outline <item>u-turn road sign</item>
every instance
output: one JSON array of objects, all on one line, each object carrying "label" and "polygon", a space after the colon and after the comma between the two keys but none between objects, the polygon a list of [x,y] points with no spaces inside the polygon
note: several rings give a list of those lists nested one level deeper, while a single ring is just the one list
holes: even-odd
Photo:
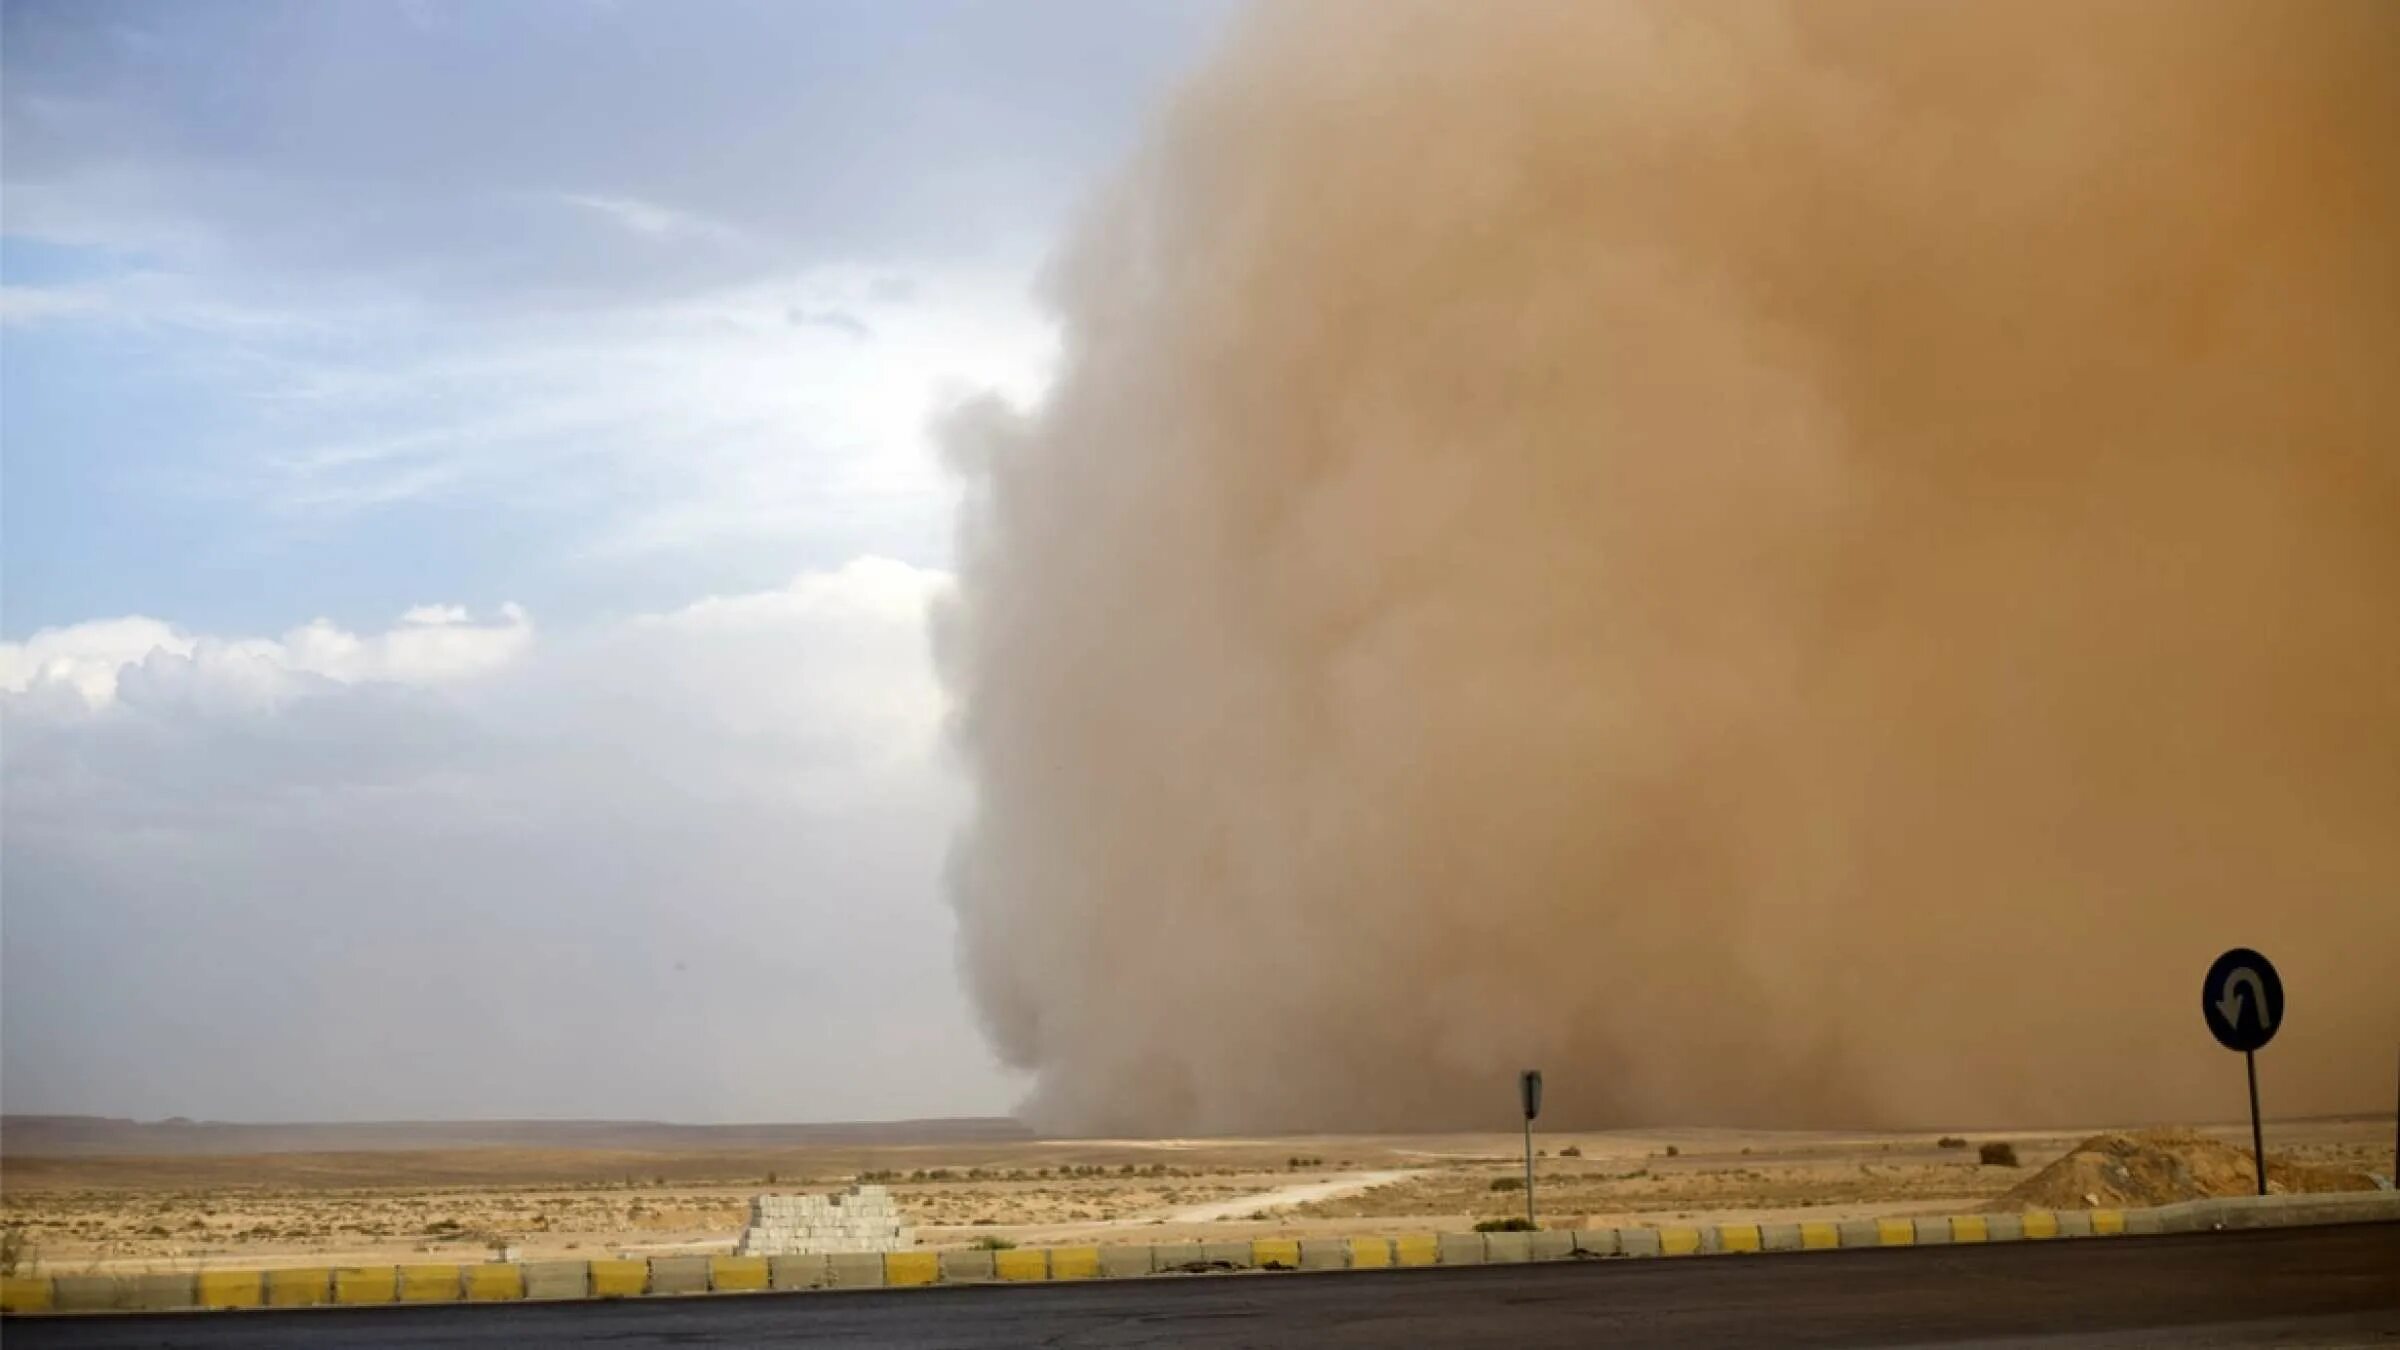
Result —
[{"label": "u-turn road sign", "polygon": [[2221,955],[2210,967],[2204,979],[2201,1001],[2205,1020],[2216,1039],[2229,1050],[2252,1052],[2270,1042],[2283,1021],[2284,991],[2274,966],[2262,954],[2247,948],[2236,948]]}]

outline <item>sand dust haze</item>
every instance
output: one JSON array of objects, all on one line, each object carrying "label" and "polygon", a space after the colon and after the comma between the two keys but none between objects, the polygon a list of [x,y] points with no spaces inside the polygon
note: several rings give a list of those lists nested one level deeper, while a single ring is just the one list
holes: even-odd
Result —
[{"label": "sand dust haze", "polygon": [[968,483],[960,598],[936,626],[980,809],[952,864],[966,972],[998,1048],[1033,1073],[1035,1122],[1104,1132],[1508,1124],[1517,1067],[1544,1066],[1559,1122],[2037,1123],[2239,1117],[2241,1071],[2201,1028],[2196,982],[2217,949],[2248,943],[2277,958],[2291,992],[2287,1031],[2260,1059],[2271,1112],[2388,1108],[2400,1028],[2400,6],[2387,3],[1278,3],[1256,12],[1174,102],[1054,269],[1066,361],[1043,406],[962,410],[946,434]]}]

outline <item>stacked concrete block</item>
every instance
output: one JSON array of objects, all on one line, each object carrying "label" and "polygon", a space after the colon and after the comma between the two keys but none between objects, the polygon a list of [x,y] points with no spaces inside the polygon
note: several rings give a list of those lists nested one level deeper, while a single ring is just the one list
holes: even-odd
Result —
[{"label": "stacked concrete block", "polygon": [[888,1191],[882,1186],[855,1186],[839,1194],[761,1195],[752,1199],[749,1222],[735,1251],[745,1257],[845,1253],[879,1253],[905,1250],[913,1245],[913,1232],[905,1227]]}]

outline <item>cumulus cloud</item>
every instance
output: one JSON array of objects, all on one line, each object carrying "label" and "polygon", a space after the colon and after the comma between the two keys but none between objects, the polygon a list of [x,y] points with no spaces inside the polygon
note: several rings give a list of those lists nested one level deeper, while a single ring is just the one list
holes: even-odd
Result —
[{"label": "cumulus cloud", "polygon": [[320,618],[275,638],[223,638],[193,635],[155,617],[129,616],[40,630],[21,642],[0,642],[0,692],[26,697],[28,707],[58,708],[61,695],[72,694],[86,711],[114,704],[128,677],[154,682],[181,663],[184,679],[225,688],[243,687],[268,700],[314,677],[345,684],[371,680],[422,684],[487,675],[522,658],[532,642],[532,625],[523,608],[507,604],[493,622],[477,623],[463,606],[419,606],[404,613],[396,627],[381,633],[358,635]]},{"label": "cumulus cloud", "polygon": [[465,607],[454,605],[420,605],[411,608],[403,613],[400,620],[402,624],[416,625],[427,624],[451,624],[467,622],[470,616]]},{"label": "cumulus cloud", "polygon": [[67,690],[88,705],[100,706],[114,699],[118,673],[127,665],[140,662],[156,650],[183,657],[193,650],[194,639],[159,620],[136,615],[39,630],[22,642],[0,642],[0,691],[21,695]]},{"label": "cumulus cloud", "polygon": [[960,815],[961,789],[940,753],[942,702],[923,653],[925,608],[949,583],[941,572],[863,558],[777,587],[569,629],[424,605],[383,633],[306,624],[277,639],[197,634],[148,618],[75,625],[0,648],[0,709],[7,717],[4,970],[6,1094],[12,1110],[238,1117],[624,1115],[730,1120],[990,1111],[1011,1099],[954,992],[949,915],[938,897],[939,841]]}]

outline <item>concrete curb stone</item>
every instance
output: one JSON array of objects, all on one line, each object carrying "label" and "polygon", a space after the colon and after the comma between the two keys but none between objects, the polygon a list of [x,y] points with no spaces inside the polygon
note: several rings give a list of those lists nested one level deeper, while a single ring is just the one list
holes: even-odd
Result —
[{"label": "concrete curb stone", "polygon": [[1436,1236],[1440,1265],[1484,1264],[1486,1260],[1485,1234],[1444,1233]]},{"label": "concrete curb stone", "polygon": [[334,1302],[345,1304],[527,1298],[553,1301],[640,1293],[699,1294],[720,1283],[729,1291],[986,1282],[1002,1276],[1021,1279],[1141,1276],[1166,1270],[1283,1268],[1330,1270],[1698,1254],[1948,1244],[2241,1229],[2400,1219],[2400,1193],[2218,1198],[2143,1209],[1970,1214],[1830,1222],[1701,1224],[1524,1232],[1413,1234],[1392,1238],[1319,1238],[1113,1246],[1071,1245],[1006,1251],[926,1250],[781,1256],[765,1259],[676,1256],[615,1260],[317,1269],[221,1270],[11,1278],[5,1307],[12,1314],[155,1311]]},{"label": "concrete curb stone", "polygon": [[993,1252],[976,1250],[944,1251],[939,1254],[939,1264],[942,1283],[981,1282],[996,1279]]},{"label": "concrete curb stone", "polygon": [[1531,1232],[1494,1232],[1484,1235],[1484,1260],[1490,1263],[1522,1263],[1531,1259]]},{"label": "concrete curb stone", "polygon": [[710,1292],[710,1271],[709,1258],[705,1256],[680,1256],[676,1257],[654,1257],[650,1259],[649,1294],[654,1295],[688,1295]]},{"label": "concrete curb stone", "polygon": [[877,1253],[833,1253],[823,1257],[829,1286],[839,1288],[883,1287],[885,1283],[883,1256]]},{"label": "concrete curb stone", "polygon": [[1349,1269],[1351,1264],[1351,1252],[1349,1240],[1341,1238],[1302,1239],[1299,1244],[1299,1269],[1306,1270]]},{"label": "concrete curb stone", "polygon": [[1254,1269],[1253,1247],[1249,1241],[1201,1242],[1199,1261],[1209,1265],[1225,1265],[1235,1269]]},{"label": "concrete curb stone", "polygon": [[826,1287],[830,1282],[825,1254],[816,1254],[776,1256],[769,1258],[769,1285],[772,1290],[794,1290]]},{"label": "concrete curb stone", "polygon": [[529,1301],[579,1299],[589,1296],[589,1262],[568,1260],[545,1260],[524,1263],[524,1298]]},{"label": "concrete curb stone", "polygon": [[1612,1257],[1618,1255],[1621,1250],[1618,1230],[1611,1228],[1576,1230],[1572,1235],[1572,1247],[1575,1255],[1589,1257]]}]

